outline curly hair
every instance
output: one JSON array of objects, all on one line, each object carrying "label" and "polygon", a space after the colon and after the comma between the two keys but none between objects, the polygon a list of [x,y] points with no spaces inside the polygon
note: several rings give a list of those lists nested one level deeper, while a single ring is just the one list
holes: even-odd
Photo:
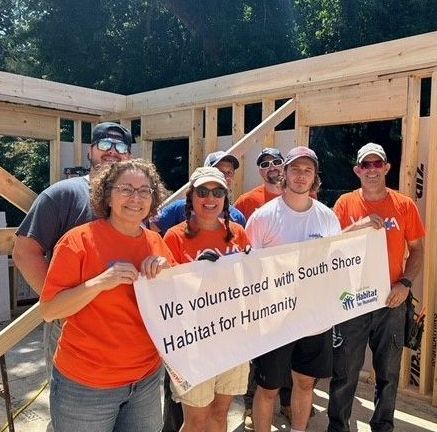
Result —
[{"label": "curly hair", "polygon": [[[319,191],[321,184],[321,180],[318,172],[316,172],[314,181],[309,192],[317,194]],[[286,172],[287,168],[292,164],[287,164],[284,168],[284,175],[281,181],[281,185],[284,190],[286,187]]]},{"label": "curly hair", "polygon": [[97,174],[91,181],[91,186],[90,201],[94,212],[97,217],[108,218],[111,211],[109,204],[109,200],[113,184],[125,171],[140,171],[144,173],[146,177],[150,180],[153,191],[152,196],[152,201],[148,217],[156,215],[159,205],[170,195],[162,182],[154,164],[139,158],[114,163],[110,165],[102,167]]},{"label": "curly hair", "polygon": [[[197,231],[194,230],[191,224],[191,222],[193,207],[192,196],[193,198],[194,186],[189,186],[191,187],[187,190],[186,197],[185,213],[186,219],[186,226],[184,232],[187,238],[193,238],[197,235]],[[234,238],[234,234],[231,229],[229,225],[230,217],[230,213],[229,208],[230,204],[229,200],[228,193],[226,193],[224,203],[223,212],[224,222],[226,230],[226,234],[225,239],[226,243],[230,242]]]}]

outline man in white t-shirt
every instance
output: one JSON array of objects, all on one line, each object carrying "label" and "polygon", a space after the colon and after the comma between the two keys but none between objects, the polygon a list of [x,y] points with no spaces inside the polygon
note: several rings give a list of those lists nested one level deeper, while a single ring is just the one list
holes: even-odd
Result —
[{"label": "man in white t-shirt", "polygon": [[[283,193],[254,212],[247,223],[246,230],[253,248],[261,248],[305,241],[340,234],[341,230],[338,219],[330,209],[315,199],[311,198],[310,194],[317,193],[320,183],[318,172],[319,165],[317,155],[307,147],[296,147],[289,152],[284,163]],[[255,395],[253,407],[253,417],[256,432],[269,432],[272,421],[274,403],[278,392],[290,370],[292,370],[293,387],[291,400],[292,420],[292,432],[305,431],[310,416],[314,383],[317,378],[325,378],[331,376],[332,364],[332,332],[330,328],[323,333],[303,338],[258,357],[255,361],[257,389]]]}]

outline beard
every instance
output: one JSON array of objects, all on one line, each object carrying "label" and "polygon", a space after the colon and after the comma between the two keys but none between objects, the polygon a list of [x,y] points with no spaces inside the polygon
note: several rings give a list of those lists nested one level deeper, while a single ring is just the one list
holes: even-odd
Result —
[{"label": "beard", "polygon": [[265,178],[266,182],[273,185],[279,184],[282,180],[283,176],[279,173],[274,171],[272,173],[268,173]]},{"label": "beard", "polygon": [[289,185],[287,182],[286,187],[287,189],[292,192],[296,194],[301,195],[309,194],[311,191],[313,185],[310,186],[305,188],[299,188],[292,186],[294,185]]}]

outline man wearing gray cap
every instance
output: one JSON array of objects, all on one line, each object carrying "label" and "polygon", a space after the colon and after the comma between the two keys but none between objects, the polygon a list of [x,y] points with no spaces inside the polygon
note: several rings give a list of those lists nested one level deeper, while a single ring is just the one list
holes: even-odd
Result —
[{"label": "man wearing gray cap", "polygon": [[[150,228],[164,235],[168,229],[186,220],[185,209],[186,199],[179,199],[160,209],[159,213],[150,222]],[[208,154],[204,162],[204,167],[216,167],[224,174],[229,190],[232,190],[233,183],[235,172],[239,167],[239,161],[234,155],[228,154],[223,151],[219,151]],[[235,206],[230,206],[230,217],[232,221],[236,222],[244,227],[246,223],[246,219],[240,211]]]},{"label": "man wearing gray cap", "polygon": [[[282,182],[282,194],[255,211],[248,220],[246,231],[253,248],[264,248],[336,235],[341,232],[339,221],[331,210],[310,196],[311,193],[316,193],[320,184],[318,173],[319,165],[318,159],[314,151],[306,147],[296,147],[289,152],[284,162],[284,174]],[[297,340],[263,355],[255,359],[255,375],[257,387],[253,404],[253,417],[256,432],[270,432],[276,395],[286,379],[293,381],[291,402],[292,420],[292,432],[305,431],[311,412],[313,388],[316,379],[330,377],[332,368],[332,329],[327,329],[319,334]]]},{"label": "man wearing gray cap", "polygon": [[[48,187],[37,198],[16,232],[17,236],[12,255],[15,264],[27,282],[36,293],[41,294],[53,249],[57,241],[70,229],[94,219],[89,200],[89,182],[101,166],[124,160],[130,159],[131,155],[132,136],[130,131],[117,123],[105,122],[96,125],[92,133],[92,141],[88,151],[88,159],[90,163],[90,175],[63,180]],[[44,324],[44,344],[48,377],[51,377],[52,359],[61,330],[59,320]]]},{"label": "man wearing gray cap", "polygon": [[[368,143],[359,149],[354,171],[361,183],[361,188],[341,196],[334,206],[334,210],[339,219],[344,232],[369,227],[386,231],[391,290],[386,302],[387,307],[365,314],[335,326],[336,339],[333,374],[330,384],[330,391],[328,411],[329,421],[328,432],[348,432],[353,400],[361,369],[364,363],[366,347],[368,343],[372,352],[376,380],[375,387],[375,408],[370,424],[372,432],[390,432],[394,430],[394,413],[404,337],[405,319],[406,314],[405,301],[412,285],[422,266],[423,260],[423,252],[422,239],[425,233],[416,205],[410,198],[386,187],[386,176],[390,169],[390,165],[383,147],[375,143]],[[406,251],[409,257],[405,261]]]}]

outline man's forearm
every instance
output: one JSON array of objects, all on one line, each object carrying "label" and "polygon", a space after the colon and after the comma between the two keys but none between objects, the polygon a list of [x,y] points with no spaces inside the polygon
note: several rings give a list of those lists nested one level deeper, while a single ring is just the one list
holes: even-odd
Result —
[{"label": "man's forearm", "polygon": [[407,260],[405,264],[405,269],[403,277],[404,277],[413,281],[415,279],[422,269],[423,263],[423,253],[424,255],[423,244],[421,240],[419,242],[409,249],[409,255]]},{"label": "man's forearm", "polygon": [[35,292],[39,295],[41,294],[48,269],[49,264],[41,248],[35,240],[29,238],[18,236],[15,243],[12,255],[12,257],[16,266],[26,281]]}]

